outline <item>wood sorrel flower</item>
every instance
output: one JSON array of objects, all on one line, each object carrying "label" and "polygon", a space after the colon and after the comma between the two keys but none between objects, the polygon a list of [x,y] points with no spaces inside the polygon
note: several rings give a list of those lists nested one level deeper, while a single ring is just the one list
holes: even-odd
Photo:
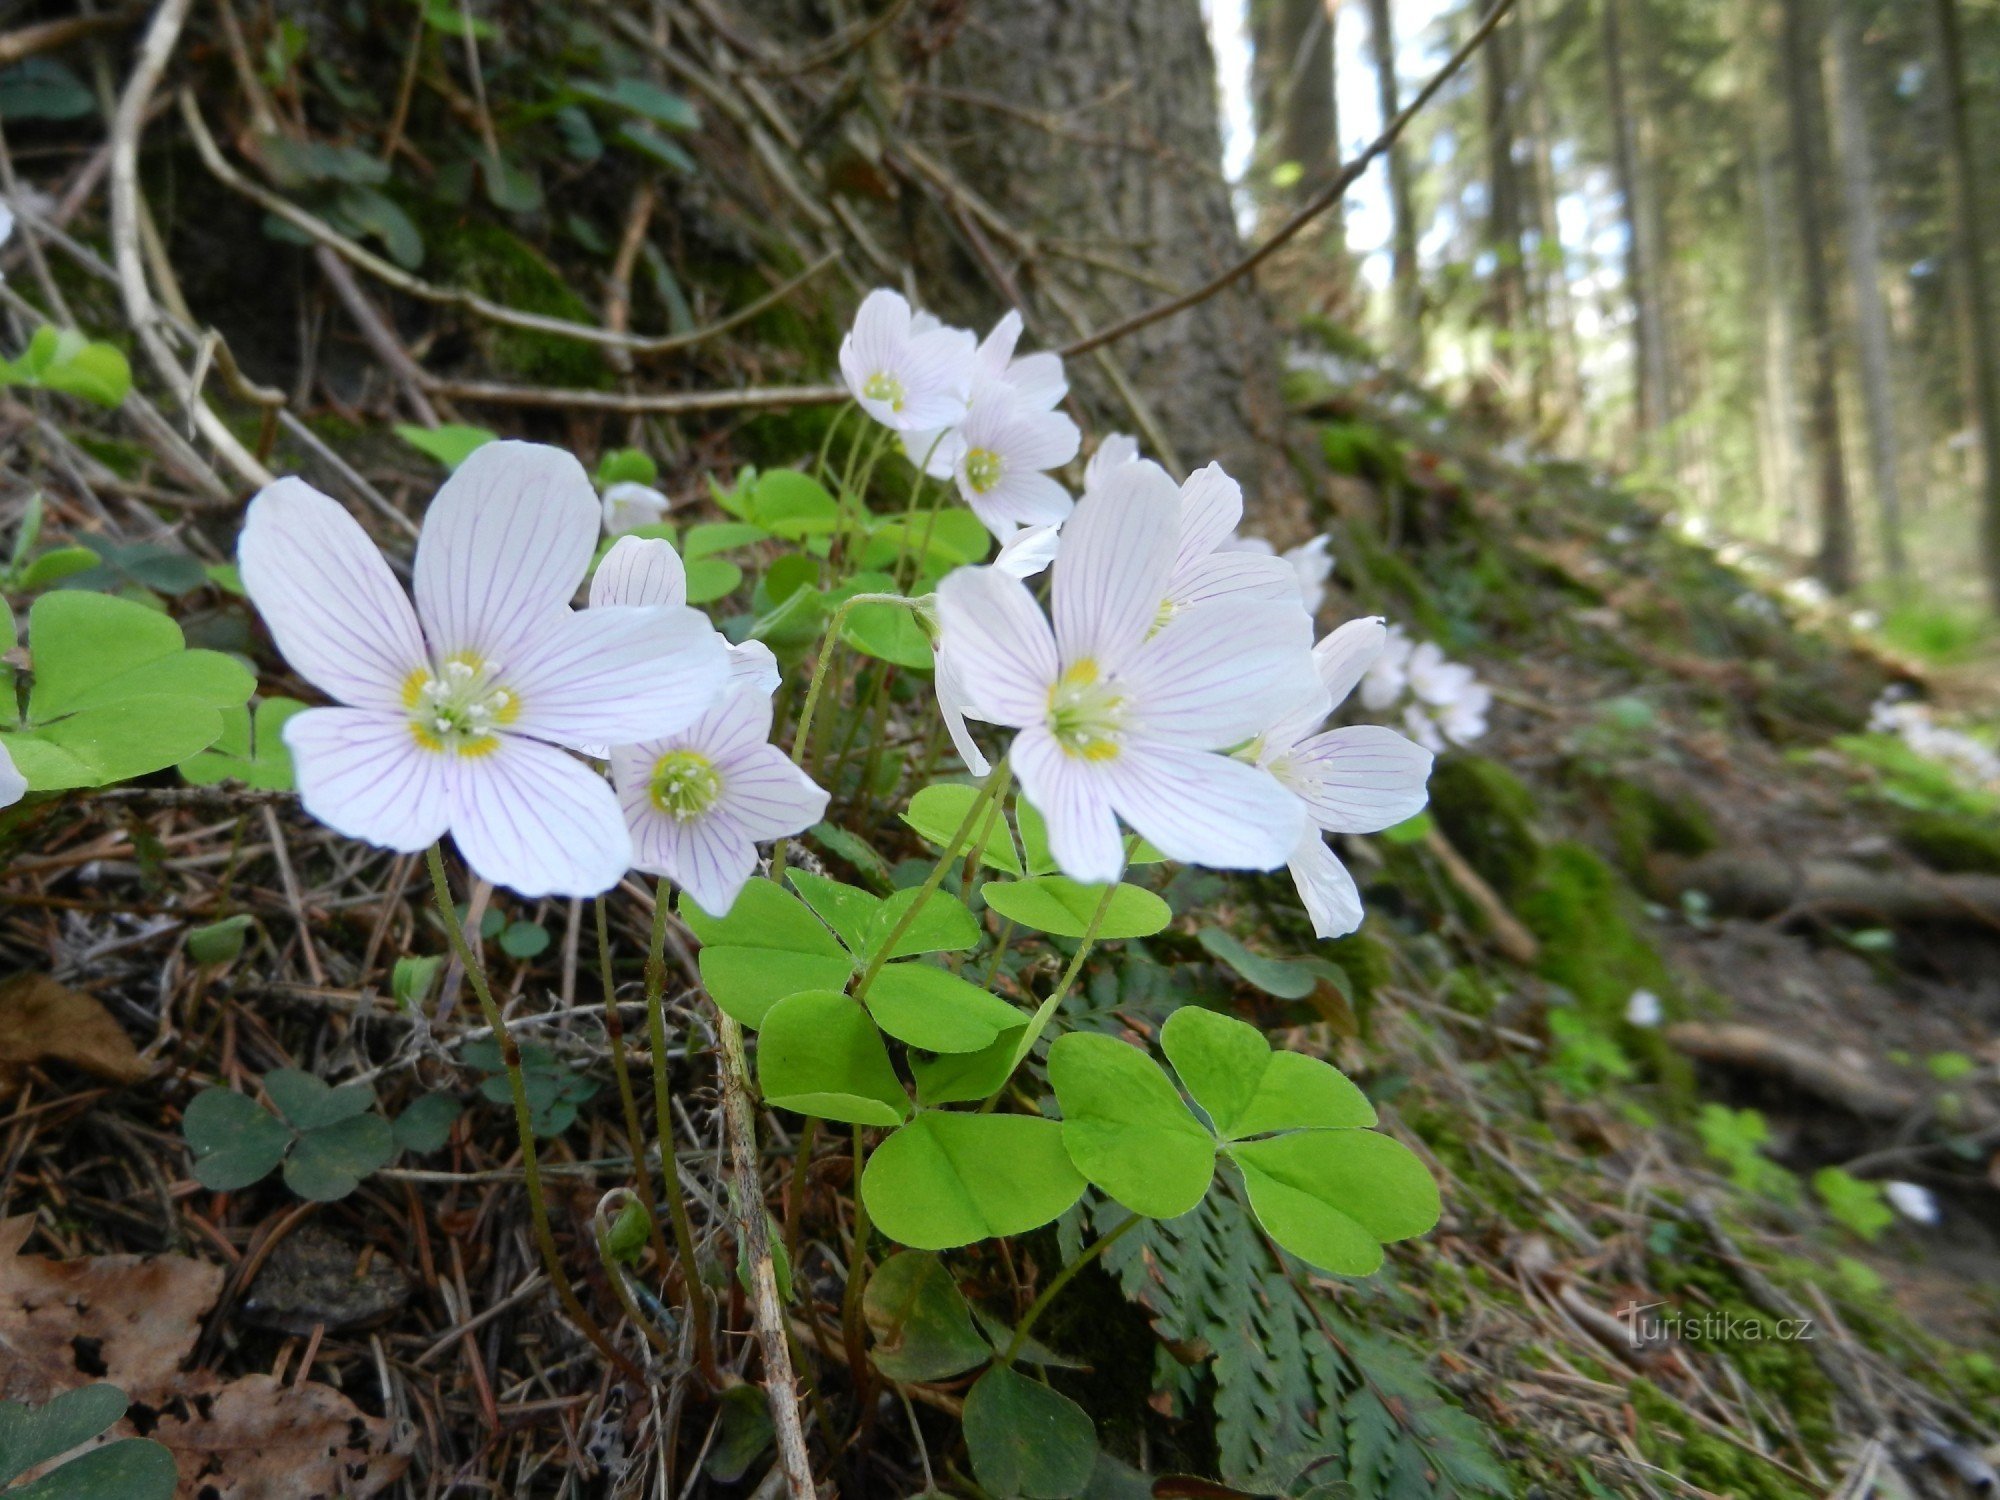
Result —
[{"label": "wood sorrel flower", "polygon": [[[1020,312],[1009,310],[979,344],[973,360],[972,402],[976,405],[985,391],[1004,392],[1023,413],[1051,413],[1069,391],[1061,357],[1051,350],[1017,357],[1014,352],[1024,327]],[[962,446],[956,429],[933,429],[903,433],[902,443],[906,456],[936,479],[952,478]],[[945,326],[926,313],[918,313],[913,316],[912,330],[919,333]]]},{"label": "wood sorrel flower", "polygon": [[1302,802],[1308,823],[1286,862],[1319,938],[1342,936],[1358,928],[1364,915],[1357,886],[1322,833],[1373,833],[1411,818],[1425,806],[1432,753],[1392,730],[1370,724],[1314,733],[1333,710],[1340,705],[1383,650],[1389,636],[1378,618],[1350,621],[1321,641],[1313,652],[1318,688],[1258,738],[1252,757]]},{"label": "wood sorrel flower", "polygon": [[1065,874],[1087,883],[1116,880],[1123,866],[1120,818],[1172,859],[1224,868],[1273,868],[1285,862],[1303,826],[1302,804],[1263,769],[1223,754],[1313,691],[1310,627],[1293,591],[1282,602],[1251,599],[1188,607],[1162,626],[1159,618],[1180,530],[1181,495],[1156,464],[1123,464],[1085,496],[1066,525],[1053,579],[1053,627],[1022,582],[992,567],[962,568],[943,579],[937,600],[943,650],[969,715],[1016,729],[1010,753],[1021,787],[1048,823],[1051,853]]},{"label": "wood sorrel flower", "polygon": [[308,710],[290,719],[284,731],[305,809],[339,832],[383,847],[414,853],[448,832],[479,876],[525,895],[592,895],[613,885],[630,865],[631,844],[615,798],[601,775],[560,748],[633,741],[683,728],[715,698],[728,668],[723,641],[701,614],[684,607],[616,607],[577,612],[568,607],[593,553],[601,511],[588,479],[574,458],[551,447],[496,441],[479,448],[442,486],[425,520],[414,563],[415,608],[364,531],[340,505],[295,477],[267,486],[250,504],[238,554],[244,585],[289,664],[343,706]]},{"label": "wood sorrel flower", "polygon": [[845,382],[857,402],[877,421],[899,432],[938,430],[955,426],[965,415],[971,391],[975,345],[970,332],[941,326],[919,329],[913,326],[913,312],[902,295],[880,288],[866,297],[840,347],[839,360]]},{"label": "wood sorrel flower", "polygon": [[671,504],[669,498],[657,489],[645,484],[628,480],[611,484],[603,491],[602,502],[603,526],[606,534],[615,537],[622,536],[643,526],[656,525],[663,520]]},{"label": "wood sorrel flower", "polygon": [[977,387],[968,414],[952,436],[954,451],[951,471],[962,499],[1002,543],[1023,527],[1059,525],[1070,513],[1074,503],[1063,485],[1046,472],[1069,462],[1078,452],[1081,437],[1075,423],[1062,412],[1030,409],[1005,384],[985,383]]},{"label": "wood sorrel flower", "polygon": [[28,789],[27,779],[17,768],[5,745],[0,745],[0,808],[10,806],[22,799]]}]

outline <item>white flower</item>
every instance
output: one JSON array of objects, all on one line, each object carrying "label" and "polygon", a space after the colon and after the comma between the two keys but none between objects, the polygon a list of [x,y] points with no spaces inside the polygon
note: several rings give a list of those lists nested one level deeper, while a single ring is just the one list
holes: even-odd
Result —
[{"label": "white flower", "polygon": [[603,527],[607,535],[620,537],[643,526],[657,525],[662,521],[671,504],[668,497],[653,487],[634,481],[622,481],[609,486],[602,495]]},{"label": "white flower", "polygon": [[1782,590],[1786,598],[1801,609],[1811,611],[1823,608],[1830,602],[1831,596],[1827,588],[1819,579],[1807,575],[1787,581]]},{"label": "white flower", "polygon": [[1625,1018],[1628,1024],[1638,1028],[1649,1029],[1658,1027],[1664,1019],[1664,1008],[1659,996],[1650,990],[1641,988],[1634,991],[1629,998],[1625,1011]]},{"label": "white flower", "polygon": [[[1324,603],[1327,582],[1335,568],[1335,560],[1330,553],[1331,537],[1322,533],[1302,545],[1287,550],[1282,555],[1296,575],[1302,603],[1309,615],[1316,615]],[[1235,535],[1222,543],[1222,550],[1242,551],[1267,556],[1278,555],[1273,544],[1264,538],[1252,535]]]},{"label": "white flower", "polygon": [[[1160,623],[1185,609],[1226,600],[1283,602],[1298,610],[1300,602],[1297,576],[1288,560],[1226,547],[1242,518],[1242,488],[1215,462],[1194,473],[1180,488],[1179,524],[1174,559],[1160,605]],[[1126,465],[1110,470],[1113,483],[1126,473]],[[1164,473],[1148,461],[1135,460],[1147,470]]]},{"label": "white flower", "polygon": [[568,607],[594,550],[601,513],[588,479],[575,459],[550,447],[507,441],[483,445],[445,482],[426,517],[414,564],[415,610],[376,548],[344,508],[295,477],[267,486],[250,504],[238,554],[243,583],[291,667],[343,706],[308,710],[289,720],[284,731],[305,809],[342,834],[403,852],[416,852],[449,832],[476,874],[525,895],[589,895],[609,888],[629,866],[632,847],[614,795],[600,775],[561,748],[639,740],[683,727],[714,699],[727,669],[722,641],[703,616],[685,607],[618,607],[576,612]]},{"label": "white flower", "polygon": [[1883,1193],[1890,1205],[1903,1216],[1919,1224],[1933,1226],[1940,1222],[1941,1215],[1935,1195],[1928,1188],[1907,1181],[1893,1180],[1883,1183]]},{"label": "white flower", "polygon": [[5,744],[0,742],[0,809],[18,803],[28,790],[28,779],[18,770]]},{"label": "white flower", "polygon": [[799,833],[822,818],[829,796],[769,740],[773,719],[769,693],[751,684],[733,684],[713,707],[680,733],[613,750],[611,768],[639,869],[675,880],[707,913],[726,914],[757,865],[757,843]]},{"label": "white flower", "polygon": [[1385,642],[1361,680],[1359,695],[1362,705],[1371,711],[1380,712],[1393,706],[1404,694],[1408,686],[1408,666],[1415,644],[1398,625],[1387,627]]},{"label": "white flower", "polygon": [[1048,822],[1051,853],[1066,876],[1088,883],[1114,881],[1124,866],[1120,817],[1172,859],[1223,868],[1273,868],[1287,860],[1304,822],[1299,802],[1267,772],[1219,753],[1241,743],[1313,688],[1309,625],[1293,598],[1279,604],[1252,600],[1189,608],[1163,626],[1158,623],[1181,527],[1177,489],[1157,465],[1125,465],[1081,500],[1066,527],[1052,585],[1053,627],[1022,582],[990,567],[959,568],[939,585],[938,612],[944,651],[967,713],[1016,730],[1010,754],[1022,790]]},{"label": "white flower", "polygon": [[[663,538],[622,537],[609,549],[590,580],[589,601],[593,608],[608,606],[684,606],[687,602],[685,565],[674,546]],[[762,641],[751,640],[727,647],[727,679],[722,689],[747,684],[768,695],[776,690],[781,679],[774,654]]]},{"label": "white flower", "polygon": [[1140,456],[1136,439],[1126,434],[1111,434],[1104,438],[1086,465],[1083,488],[1087,492],[1100,486],[1114,470],[1125,464],[1138,461]]},{"label": "white flower", "polygon": [[900,432],[943,429],[954,426],[965,416],[971,391],[975,347],[970,332],[941,326],[916,329],[908,302],[894,291],[879,288],[865,298],[838,353],[844,380],[857,402],[876,420]]},{"label": "white flower", "polygon": [[1288,858],[1288,866],[1318,937],[1333,938],[1352,932],[1361,924],[1363,912],[1356,884],[1322,833],[1373,833],[1405,821],[1424,808],[1433,755],[1387,727],[1365,725],[1313,732],[1346,699],[1388,638],[1379,618],[1351,620],[1320,642],[1313,653],[1318,689],[1260,736],[1255,761],[1302,801],[1308,820]]},{"label": "white flower", "polygon": [[1060,526],[1053,524],[1020,529],[1004,542],[992,565],[1007,575],[1023,579],[1036,575],[1048,567],[1058,554],[1060,542]]},{"label": "white flower", "polygon": [[[1051,412],[1066,396],[1068,388],[1061,357],[1051,350],[1018,357],[1013,354],[1024,326],[1020,312],[1010,310],[979,344],[974,356],[972,398],[976,404],[985,389],[996,387],[1007,391],[1023,411]],[[941,429],[904,432],[901,442],[906,455],[934,478],[951,478],[958,452],[955,433]],[[931,315],[920,312],[913,315],[912,331],[921,333],[946,326]]]},{"label": "white flower", "polygon": [[15,217],[11,208],[4,199],[0,199],[0,247],[4,246],[12,236],[15,225]]},{"label": "white flower", "polygon": [[961,497],[995,536],[1004,542],[1019,527],[1061,524],[1074,506],[1068,491],[1046,472],[1069,462],[1078,452],[1081,437],[1074,422],[1062,412],[1030,409],[1005,385],[988,383],[978,387],[967,414],[950,439],[953,448],[951,470]]}]

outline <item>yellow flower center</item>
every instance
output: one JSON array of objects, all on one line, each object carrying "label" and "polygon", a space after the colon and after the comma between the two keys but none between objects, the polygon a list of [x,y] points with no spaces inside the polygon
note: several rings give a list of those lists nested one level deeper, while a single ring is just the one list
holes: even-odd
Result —
[{"label": "yellow flower center", "polygon": [[1120,754],[1124,724],[1123,700],[1102,681],[1095,661],[1084,657],[1065,670],[1049,693],[1049,729],[1059,746],[1072,757],[1092,761],[1108,761]]},{"label": "yellow flower center", "polygon": [[655,763],[649,781],[649,798],[659,811],[679,821],[686,821],[706,813],[717,802],[722,790],[722,778],[712,762],[698,751],[682,749],[665,753]]},{"label": "yellow flower center", "polygon": [[894,374],[884,371],[879,371],[870,375],[863,385],[863,395],[872,400],[886,402],[893,411],[901,412],[906,401],[907,393],[903,384]]},{"label": "yellow flower center", "polygon": [[987,448],[973,448],[966,454],[965,469],[967,482],[975,493],[984,494],[995,486],[1002,476],[1002,460],[998,454]]},{"label": "yellow flower center", "polygon": [[427,750],[472,757],[487,754],[498,747],[497,730],[519,718],[520,699],[497,681],[501,664],[487,662],[472,651],[456,653],[436,671],[417,670],[405,682],[402,695],[413,737]]}]

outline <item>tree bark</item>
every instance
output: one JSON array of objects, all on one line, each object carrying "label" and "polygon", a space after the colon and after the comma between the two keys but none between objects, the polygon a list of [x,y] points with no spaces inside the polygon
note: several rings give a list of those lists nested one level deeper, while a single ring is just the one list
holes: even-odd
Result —
[{"label": "tree bark", "polygon": [[2000,366],[1996,361],[1991,287],[1983,259],[1986,240],[1973,151],[1957,0],[1934,0],[1934,13],[1948,128],[1947,149],[1951,172],[1955,250],[1969,315],[1963,336],[1971,350],[1975,408],[1983,460],[1982,515],[1980,534],[1981,558],[1993,607],[2000,611]]},{"label": "tree bark", "polygon": [[1522,241],[1524,222],[1521,176],[1516,160],[1513,110],[1515,27],[1504,23],[1492,35],[1482,52],[1487,158],[1486,244],[1494,258],[1492,316],[1518,343],[1526,328],[1526,295]]},{"label": "tree bark", "polygon": [[1893,583],[1900,586],[1907,573],[1902,534],[1901,459],[1896,423],[1891,334],[1881,286],[1881,243],[1877,218],[1874,152],[1863,104],[1857,35],[1851,0],[1832,0],[1828,26],[1827,71],[1842,192],[1844,243],[1851,282],[1870,465],[1884,567]]},{"label": "tree bark", "polygon": [[1781,61],[1788,118],[1795,217],[1798,225],[1809,388],[1810,433],[1817,473],[1819,536],[1815,572],[1822,583],[1835,594],[1847,592],[1855,583],[1852,520],[1842,445],[1832,309],[1824,247],[1825,229],[1820,197],[1823,167],[1818,130],[1822,116],[1815,48],[1805,0],[1782,0]]},{"label": "tree bark", "polygon": [[[1198,0],[1130,0],[1115,6],[1080,0],[987,7],[961,27],[938,61],[948,92],[936,123],[951,163],[991,209],[1043,250],[1032,261],[1004,262],[971,213],[960,215],[954,247],[921,255],[919,268],[938,273],[955,257],[961,286],[975,279],[1009,286],[1040,340],[1053,345],[1157,302],[1162,288],[1197,285],[1238,258],[1244,251],[1221,170],[1214,64]],[[1072,365],[1071,381],[1105,429],[1134,426],[1151,453],[1184,470],[1217,459],[1244,484],[1253,516],[1261,504],[1295,512],[1296,483],[1283,459],[1276,339],[1257,289],[1246,282]],[[992,294],[983,289],[975,300],[991,311]],[[953,309],[972,318],[977,306]]]},{"label": "tree bark", "polygon": [[[1334,61],[1339,0],[1252,0],[1249,17],[1254,49],[1251,96],[1257,141],[1251,176],[1263,231],[1268,233],[1320,190],[1341,165]],[[1267,285],[1284,302],[1338,318],[1347,313],[1352,279],[1341,205],[1336,205],[1287,246],[1266,266]]]},{"label": "tree bark", "polygon": [[1664,314],[1652,263],[1634,125],[1628,106],[1621,10],[1625,0],[1601,0],[1601,45],[1613,139],[1614,170],[1627,232],[1625,275],[1627,293],[1634,306],[1633,356],[1635,371],[1635,401],[1639,431],[1649,436],[1660,433],[1670,420]]},{"label": "tree bark", "polygon": [[[1387,152],[1386,167],[1392,223],[1392,288],[1397,352],[1401,363],[1414,376],[1421,368],[1424,353],[1423,302],[1418,255],[1418,240],[1410,168],[1405,148],[1399,141]],[[1370,45],[1376,78],[1380,117],[1386,125],[1401,109],[1392,0],[1369,0]]]}]

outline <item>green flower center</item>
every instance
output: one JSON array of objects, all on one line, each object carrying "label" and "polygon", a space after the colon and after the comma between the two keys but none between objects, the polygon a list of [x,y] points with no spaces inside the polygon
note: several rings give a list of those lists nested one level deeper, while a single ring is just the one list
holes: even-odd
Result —
[{"label": "green flower center", "polygon": [[999,455],[990,449],[974,448],[967,453],[965,461],[966,480],[974,492],[983,494],[993,488],[1002,476],[1002,461]]},{"label": "green flower center", "polygon": [[1050,691],[1048,728],[1060,747],[1071,757],[1092,761],[1108,761],[1120,754],[1124,724],[1124,706],[1121,698],[1102,681],[1095,661],[1087,657],[1069,666]]},{"label": "green flower center", "polygon": [[411,732],[421,745],[435,752],[471,756],[487,754],[498,746],[496,731],[519,717],[519,698],[497,681],[501,664],[486,662],[474,652],[460,652],[435,671],[418,670],[405,681],[402,697],[409,714]]},{"label": "green flower center", "polygon": [[713,807],[722,792],[722,778],[709,758],[694,750],[675,750],[662,755],[655,763],[649,781],[649,795],[654,807],[681,822],[701,816]]},{"label": "green flower center", "polygon": [[863,384],[863,395],[872,400],[886,402],[893,411],[900,412],[903,408],[907,395],[904,385],[894,374],[884,371],[879,371],[870,375]]}]

